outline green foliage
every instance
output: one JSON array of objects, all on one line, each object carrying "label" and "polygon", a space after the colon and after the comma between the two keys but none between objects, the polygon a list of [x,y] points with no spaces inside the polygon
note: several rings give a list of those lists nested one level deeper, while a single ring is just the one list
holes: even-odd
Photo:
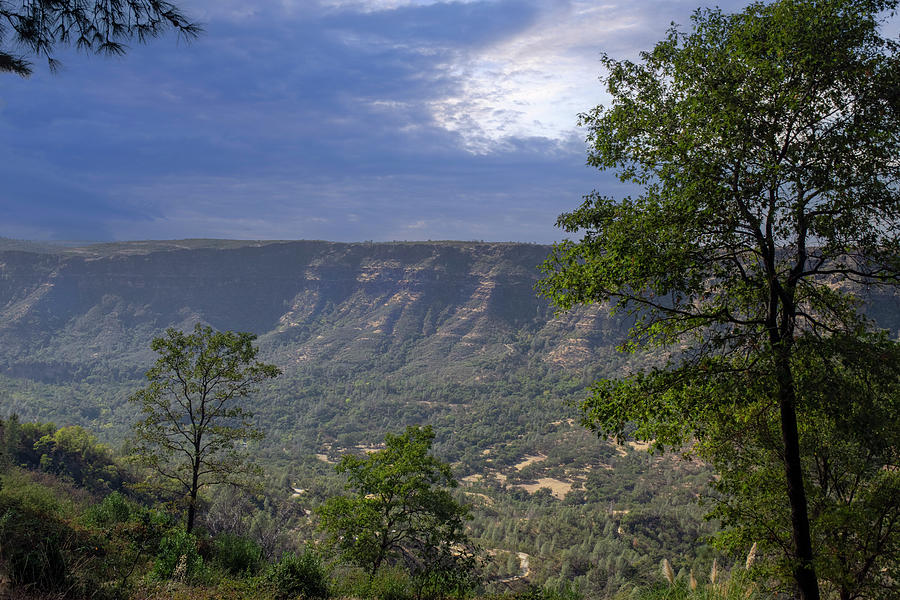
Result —
[{"label": "green foliage", "polygon": [[[148,0],[119,0],[113,5],[98,1],[46,5],[39,8],[29,2],[14,0],[3,0],[0,4],[0,17],[10,25],[11,40],[0,36],[0,43],[15,45],[16,51],[24,51],[26,55],[19,55],[0,49],[0,72],[11,72],[24,76],[32,74],[28,56],[46,57],[51,70],[56,70],[60,65],[53,55],[57,46],[73,44],[80,49],[100,54],[120,55],[126,52],[126,42],[133,40],[143,42],[172,29],[187,39],[195,37],[202,31],[199,25],[189,22],[173,4],[155,2]],[[5,35],[9,32],[5,26],[0,32]]]},{"label": "green foliage", "polygon": [[23,476],[7,476],[3,478],[5,485],[0,493],[0,562],[14,589],[29,589],[51,594],[69,593],[75,596],[102,598],[104,537],[82,527],[72,519],[75,504],[72,499],[56,497],[60,491],[28,480]]},{"label": "green foliage", "polygon": [[416,598],[413,583],[410,579],[409,574],[398,568],[388,568],[380,570],[366,587],[364,597],[376,600],[415,600]]},{"label": "green foliage", "polygon": [[[811,510],[812,537],[818,549],[816,567],[825,587],[846,599],[858,594],[868,598],[891,598],[900,593],[897,566],[900,562],[900,476],[892,466],[900,463],[900,383],[900,346],[880,336],[870,339],[832,337],[828,344],[803,345],[795,355],[799,395],[804,401],[798,408],[801,447],[805,458],[803,465]],[[718,541],[728,552],[739,553],[758,541],[760,548],[759,571],[784,578],[792,566],[777,549],[791,542],[785,531],[789,518],[785,510],[786,492],[778,474],[777,415],[766,401],[764,382],[745,382],[745,397],[758,399],[733,420],[721,420],[699,448],[722,476],[714,483],[718,494],[713,513],[728,527]]]},{"label": "green foliage", "polygon": [[572,585],[567,583],[560,589],[556,589],[534,585],[530,585],[524,590],[513,595],[514,600],[581,600],[583,597]]},{"label": "green foliage", "polygon": [[434,436],[431,427],[407,427],[405,434],[385,436],[385,448],[362,457],[346,455],[336,467],[337,472],[348,474],[347,488],[353,495],[331,498],[318,508],[321,526],[344,559],[364,568],[373,578],[383,564],[402,564],[414,577],[427,579],[437,572],[472,571],[474,566],[464,526],[469,514],[468,508],[459,504],[447,490],[457,485],[449,466],[429,454]]},{"label": "green foliage", "polygon": [[[668,346],[670,363],[625,379],[599,381],[582,407],[586,426],[621,439],[630,433],[661,448],[709,438],[723,420],[732,431],[765,398],[779,427],[773,433],[778,449],[766,459],[781,462],[782,484],[769,479],[767,488],[782,487],[791,539],[778,547],[802,598],[819,598],[804,476],[799,415],[808,399],[800,386],[802,345],[824,348],[831,338],[854,338],[864,343],[870,324],[858,314],[854,287],[897,283],[900,275],[900,199],[896,186],[896,157],[900,151],[900,111],[895,90],[900,86],[897,44],[878,35],[879,19],[896,0],[784,0],[754,4],[732,16],[717,10],[697,10],[687,34],[675,28],[637,63],[603,57],[611,103],[581,116],[589,131],[589,164],[616,171],[621,180],[641,187],[639,196],[617,199],[591,193],[577,210],[559,217],[558,225],[583,239],[558,243],[542,269],[546,276],[538,288],[561,309],[592,302],[606,302],[635,319],[623,348],[630,351]],[[772,440],[760,436],[746,444],[767,447]]]},{"label": "green foliage", "polygon": [[300,598],[311,600],[316,599],[325,599],[329,597],[327,574],[321,559],[314,549],[306,547],[300,555],[290,552],[284,553],[279,561],[273,565],[269,573],[268,578],[275,590],[275,597],[281,600]]},{"label": "green foliage", "polygon": [[102,560],[100,564],[103,574],[102,579],[107,581],[107,588],[120,596],[128,596],[133,584],[132,576],[147,564],[148,559],[158,552],[164,531],[172,525],[171,520],[166,514],[146,507],[128,499],[119,492],[113,492],[105,497],[100,503],[91,506],[85,511],[81,520],[86,525],[103,532],[106,542]]},{"label": "green foliage", "polygon": [[215,563],[229,573],[234,575],[253,574],[259,570],[262,559],[262,552],[258,544],[252,540],[232,533],[223,533],[215,538],[213,542],[213,559]]},{"label": "green foliage", "polygon": [[148,386],[132,395],[130,400],[139,405],[143,418],[134,425],[133,451],[137,459],[154,473],[177,485],[186,494],[188,507],[186,531],[190,532],[194,524],[198,490],[209,484],[247,482],[247,475],[259,475],[259,468],[249,463],[244,442],[261,439],[262,433],[253,426],[252,413],[237,403],[256,391],[255,386],[280,374],[278,367],[255,360],[259,350],[253,344],[255,336],[249,333],[217,332],[198,323],[191,335],[169,328],[164,337],[155,338],[150,347],[160,355],[154,367],[147,371]]},{"label": "green foliage", "polygon": [[181,529],[172,529],[163,536],[159,545],[159,549],[154,561],[153,574],[160,579],[172,579],[180,581],[185,581],[199,574],[203,570],[204,562],[198,550],[197,540],[196,536]]},{"label": "green foliage", "polygon": [[[122,487],[126,476],[113,457],[109,448],[99,442],[95,436],[80,426],[69,426],[58,428],[53,423],[21,423],[14,414],[4,423],[0,423],[0,438],[6,463],[41,470],[70,481],[80,487],[97,492],[104,492]],[[1,456],[0,463],[4,460]]]},{"label": "green foliage", "polygon": [[101,526],[109,526],[126,522],[131,518],[133,509],[131,505],[121,493],[117,492],[113,492],[107,496],[98,504],[89,508],[86,513],[85,517],[86,521],[94,525]]},{"label": "green foliage", "polygon": [[53,516],[42,512],[42,507],[30,506],[19,501],[5,500],[0,505],[0,557],[6,565],[7,572],[12,584],[25,587],[33,587],[40,590],[54,590],[64,587],[69,574],[64,551],[72,546],[72,532]]},{"label": "green foliage", "polygon": [[44,435],[34,443],[34,452],[40,455],[40,466],[42,470],[71,478],[78,485],[99,491],[121,487],[123,478],[108,448],[99,443],[95,437],[80,426],[68,426],[59,428],[51,434]]}]

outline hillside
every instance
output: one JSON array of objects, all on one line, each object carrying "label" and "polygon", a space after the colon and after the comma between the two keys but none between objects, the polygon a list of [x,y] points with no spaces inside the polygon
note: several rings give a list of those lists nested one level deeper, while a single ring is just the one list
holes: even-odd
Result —
[{"label": "hillside", "polygon": [[[148,342],[167,327],[189,328],[198,320],[217,328],[257,333],[264,356],[286,372],[274,393],[296,399],[330,394],[338,381],[352,386],[338,395],[353,397],[354,385],[376,385],[379,394],[413,393],[406,401],[458,404],[527,370],[561,379],[592,377],[600,370],[617,368],[612,347],[624,329],[597,308],[554,319],[551,308],[532,291],[539,265],[549,248],[534,245],[443,243],[343,244],[320,242],[249,243],[201,240],[169,243],[143,242],[60,249],[56,252],[0,251],[0,373],[15,393],[7,408],[28,417],[89,425],[102,430],[120,421],[113,413],[153,359]],[[99,398],[78,388],[86,382],[111,387]],[[66,406],[55,409],[53,399],[61,387],[70,390]],[[297,424],[287,420],[279,428],[292,431]],[[269,412],[262,398],[258,413]]]},{"label": "hillside", "polygon": [[[136,416],[126,397],[142,384],[142,375],[154,359],[149,342],[167,327],[190,328],[197,322],[257,334],[263,360],[276,363],[285,374],[255,396],[252,408],[267,437],[256,451],[287,495],[308,509],[340,488],[331,466],[340,454],[375,447],[387,433],[411,424],[433,423],[437,435],[435,450],[467,485],[461,493],[476,507],[473,533],[495,556],[495,577],[518,578],[524,553],[532,581],[577,579],[586,591],[609,593],[653,577],[661,557],[682,557],[682,565],[701,567],[712,555],[702,538],[715,530],[692,501],[705,490],[706,469],[669,456],[648,458],[639,445],[617,446],[598,440],[579,426],[573,405],[596,376],[620,374],[666,357],[626,357],[615,352],[627,325],[598,306],[559,316],[532,291],[548,246],[449,242],[363,244],[186,240],[58,247],[0,244],[0,275],[0,417],[15,412],[23,419],[82,425],[117,447]],[[871,295],[868,312],[896,334],[900,319],[897,297]]]}]

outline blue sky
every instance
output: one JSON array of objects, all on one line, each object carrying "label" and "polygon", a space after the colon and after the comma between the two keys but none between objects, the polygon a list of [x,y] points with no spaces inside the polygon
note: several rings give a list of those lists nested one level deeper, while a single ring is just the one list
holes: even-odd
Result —
[{"label": "blue sky", "polygon": [[598,57],[603,50],[616,57],[632,57],[658,40],[671,22],[685,23],[700,4],[738,11],[745,1],[656,0],[605,1],[565,0],[304,0],[181,0],[176,4],[205,26],[205,34],[187,46],[171,35],[131,49],[124,57],[104,58],[61,50],[62,71],[52,75],[39,60],[30,79],[0,74],[0,236],[44,240],[113,240],[206,237],[257,239],[398,240],[445,239],[550,242],[563,236],[553,225],[558,213],[577,207],[583,193],[616,186],[611,176],[585,166],[584,133],[576,129],[576,114],[604,101]]}]

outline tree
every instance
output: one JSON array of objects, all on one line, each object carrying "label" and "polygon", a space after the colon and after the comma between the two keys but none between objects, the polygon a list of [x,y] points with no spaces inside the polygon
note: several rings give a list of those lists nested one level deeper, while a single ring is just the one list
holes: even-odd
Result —
[{"label": "tree", "polygon": [[108,448],[97,441],[96,437],[78,425],[63,427],[38,439],[33,445],[34,452],[40,456],[39,463],[42,470],[71,478],[77,485],[97,491],[122,487],[122,476]]},{"label": "tree", "polygon": [[259,439],[263,436],[252,424],[252,413],[237,403],[255,393],[257,384],[281,374],[277,366],[256,361],[258,350],[253,344],[255,336],[249,333],[219,332],[198,323],[190,335],[170,327],[163,336],[153,340],[151,347],[160,355],[156,363],[146,374],[149,384],[131,396],[130,401],[139,404],[143,418],[134,425],[132,451],[136,458],[154,472],[183,490],[187,498],[186,532],[191,533],[194,524],[199,490],[208,485],[224,483],[241,483],[260,469],[249,463],[245,448],[246,442]]},{"label": "tree", "polygon": [[[900,385],[900,345],[878,336],[861,339],[838,336],[813,345],[801,343],[795,351],[793,364],[797,382],[799,442],[809,507],[812,544],[816,551],[816,572],[824,587],[841,600],[896,598],[900,593],[900,472],[894,467],[900,463]],[[719,406],[720,416],[711,413],[703,418],[708,424],[694,450],[719,473],[713,484],[712,514],[725,525],[717,543],[736,554],[758,542],[759,556],[756,571],[783,579],[790,576],[790,564],[777,550],[791,547],[788,507],[781,461],[781,445],[777,407],[770,400],[772,381],[750,375],[709,379],[709,395],[741,398],[741,410]]]},{"label": "tree", "polygon": [[385,435],[385,448],[363,457],[344,455],[335,470],[348,476],[347,488],[353,494],[331,498],[319,507],[320,524],[344,559],[365,569],[372,578],[384,564],[403,564],[422,587],[433,581],[464,587],[475,573],[474,554],[469,545],[464,525],[469,516],[468,508],[458,503],[446,488],[457,487],[449,466],[429,454],[434,436],[432,428],[409,427],[400,435]]},{"label": "tree", "polygon": [[125,42],[135,39],[142,43],[169,30],[174,30],[187,39],[195,38],[202,30],[198,24],[190,22],[173,3],[160,0],[62,0],[17,1],[0,0],[0,44],[10,42],[5,36],[11,31],[12,41],[24,49],[24,54],[18,55],[6,50],[0,50],[0,70],[26,76],[32,72],[27,56],[45,56],[51,69],[58,68],[58,61],[52,57],[57,45],[73,45],[82,50],[103,54],[120,55],[126,51]]},{"label": "tree", "polygon": [[576,211],[559,216],[558,225],[569,232],[582,232],[582,240],[558,243],[545,263],[539,289],[562,310],[584,303],[607,302],[636,319],[623,348],[630,350],[669,347],[668,365],[622,379],[597,382],[583,407],[585,424],[604,434],[622,435],[628,423],[636,423],[635,435],[662,447],[704,438],[717,419],[738,415],[756,400],[745,396],[740,382],[767,382],[765,397],[778,415],[778,448],[792,534],[786,552],[796,586],[804,600],[819,598],[798,425],[798,347],[816,348],[837,337],[862,339],[870,324],[858,314],[854,295],[898,282],[900,139],[900,68],[896,44],[879,36],[880,17],[897,6],[897,0],[780,0],[770,4],[754,3],[736,15],[708,9],[695,12],[688,34],[674,27],[639,63],[603,58],[611,104],[581,116],[591,146],[587,162],[600,169],[615,169],[621,181],[640,187],[639,195],[618,200],[593,192]]}]

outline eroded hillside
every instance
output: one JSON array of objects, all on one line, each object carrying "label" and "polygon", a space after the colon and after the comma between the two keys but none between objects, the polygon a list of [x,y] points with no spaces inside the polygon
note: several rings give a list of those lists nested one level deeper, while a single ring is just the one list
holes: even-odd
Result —
[{"label": "eroded hillside", "polygon": [[521,411],[534,412],[535,398],[543,413],[602,371],[623,366],[612,350],[624,331],[620,322],[611,321],[605,309],[595,307],[559,316],[533,290],[539,265],[550,249],[536,244],[440,243],[345,244],[321,242],[247,242],[190,240],[178,242],[137,242],[35,251],[11,250],[0,252],[0,369],[9,407],[27,417],[86,424],[101,429],[121,430],[131,417],[124,400],[153,360],[148,343],[167,327],[191,328],[198,320],[219,329],[254,331],[265,356],[286,372],[276,385],[259,398],[255,410],[273,433],[305,446],[314,437],[331,443],[342,434],[356,442],[369,435],[376,440],[389,423],[443,419],[461,433],[481,418],[523,421]]}]

